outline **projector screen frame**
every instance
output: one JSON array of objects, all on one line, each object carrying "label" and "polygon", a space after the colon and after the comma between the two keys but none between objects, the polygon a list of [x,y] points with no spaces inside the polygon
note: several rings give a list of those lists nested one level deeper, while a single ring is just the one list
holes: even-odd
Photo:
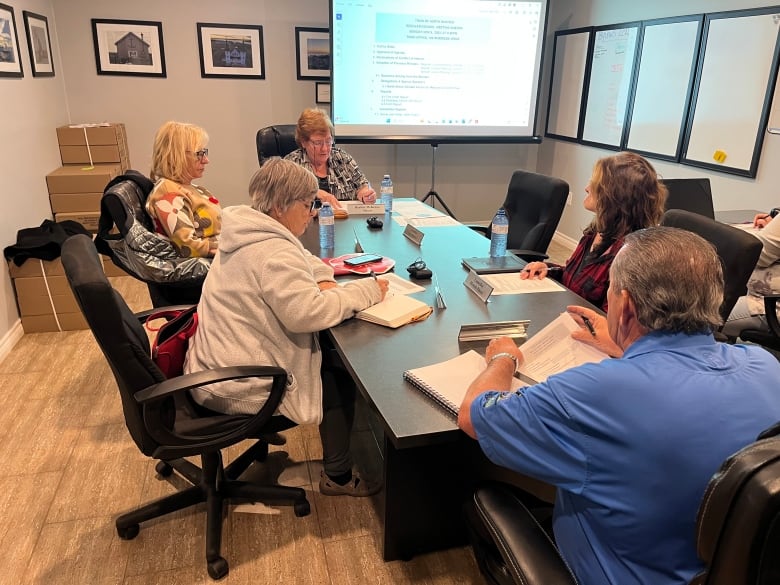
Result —
[{"label": "projector screen frame", "polygon": [[[547,47],[547,31],[549,23],[550,0],[542,0],[544,22],[539,32],[541,39],[537,68],[534,83],[534,95],[533,119],[530,125],[531,131],[530,135],[471,135],[427,134],[395,134],[390,127],[387,134],[367,134],[357,135],[351,134],[348,128],[340,130],[338,122],[334,119],[335,138],[338,142],[348,144],[427,144],[435,147],[441,144],[540,144],[543,138],[538,129],[540,112],[543,69]],[[331,94],[330,115],[334,118],[335,102],[337,93],[336,80],[333,69],[335,60],[334,43],[336,42],[333,23],[334,9],[334,0],[329,0],[328,24],[330,33],[331,71],[330,81],[331,85]]]}]

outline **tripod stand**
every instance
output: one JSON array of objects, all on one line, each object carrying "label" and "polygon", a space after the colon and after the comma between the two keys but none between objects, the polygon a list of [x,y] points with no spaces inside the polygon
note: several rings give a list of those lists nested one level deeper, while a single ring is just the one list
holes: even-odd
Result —
[{"label": "tripod stand", "polygon": [[432,175],[431,188],[422,200],[424,204],[429,198],[433,198],[434,202],[430,205],[435,208],[435,202],[439,202],[446,212],[454,219],[456,219],[453,213],[435,190],[435,178],[436,156],[436,151],[439,144],[431,143],[432,150]]}]

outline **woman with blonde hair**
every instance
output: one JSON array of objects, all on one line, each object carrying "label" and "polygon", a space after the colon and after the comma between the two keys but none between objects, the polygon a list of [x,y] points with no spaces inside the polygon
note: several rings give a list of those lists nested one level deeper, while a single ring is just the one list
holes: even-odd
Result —
[{"label": "woman with blonde hair", "polygon": [[599,159],[594,166],[591,178],[585,189],[586,195],[583,205],[585,209],[594,213],[595,217],[585,229],[577,247],[564,266],[540,262],[530,262],[520,274],[521,279],[551,277],[590,302],[606,311],[610,267],[627,234],[640,229],[658,225],[665,208],[667,191],[651,164],[640,155],[629,152],[622,152],[615,155]]},{"label": "woman with blonde hair", "polygon": [[201,178],[209,161],[208,135],[203,128],[192,124],[169,121],[160,127],[155,136],[150,176],[155,185],[146,202],[146,211],[154,220],[157,232],[167,236],[183,257],[213,257],[216,252],[221,225],[221,209],[218,200],[204,187],[192,182]]}]

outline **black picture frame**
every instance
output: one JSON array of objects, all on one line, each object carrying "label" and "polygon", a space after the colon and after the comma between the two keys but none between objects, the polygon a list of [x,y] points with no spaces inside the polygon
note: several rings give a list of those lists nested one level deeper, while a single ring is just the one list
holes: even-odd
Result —
[{"label": "black picture frame", "polygon": [[108,75],[156,77],[167,77],[166,72],[163,38],[162,23],[153,21],[105,19],[91,19],[97,75]]},{"label": "black picture frame", "polygon": [[48,20],[45,16],[25,10],[23,10],[23,16],[32,72],[33,77],[54,77],[55,73]]},{"label": "black picture frame", "polygon": [[201,71],[201,78],[259,79],[265,79],[263,29],[262,25],[202,23],[196,23]]},{"label": "black picture frame", "polygon": [[12,7],[4,4],[0,4],[0,39],[2,39],[2,45],[0,48],[0,77],[7,77],[22,78],[24,75],[19,46],[19,42],[15,20],[14,11]]},{"label": "black picture frame", "polygon": [[295,27],[296,55],[297,80],[330,80],[331,59],[330,33],[328,28]]}]

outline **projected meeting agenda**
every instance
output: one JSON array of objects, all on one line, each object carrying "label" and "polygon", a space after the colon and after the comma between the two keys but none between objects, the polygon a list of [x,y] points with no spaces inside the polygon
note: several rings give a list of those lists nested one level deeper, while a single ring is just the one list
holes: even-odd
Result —
[{"label": "projected meeting agenda", "polygon": [[543,38],[547,8],[545,0],[520,2],[485,0],[331,0],[333,122],[340,140],[348,137],[387,140],[410,140],[414,139],[484,141],[525,141],[534,136]]}]

